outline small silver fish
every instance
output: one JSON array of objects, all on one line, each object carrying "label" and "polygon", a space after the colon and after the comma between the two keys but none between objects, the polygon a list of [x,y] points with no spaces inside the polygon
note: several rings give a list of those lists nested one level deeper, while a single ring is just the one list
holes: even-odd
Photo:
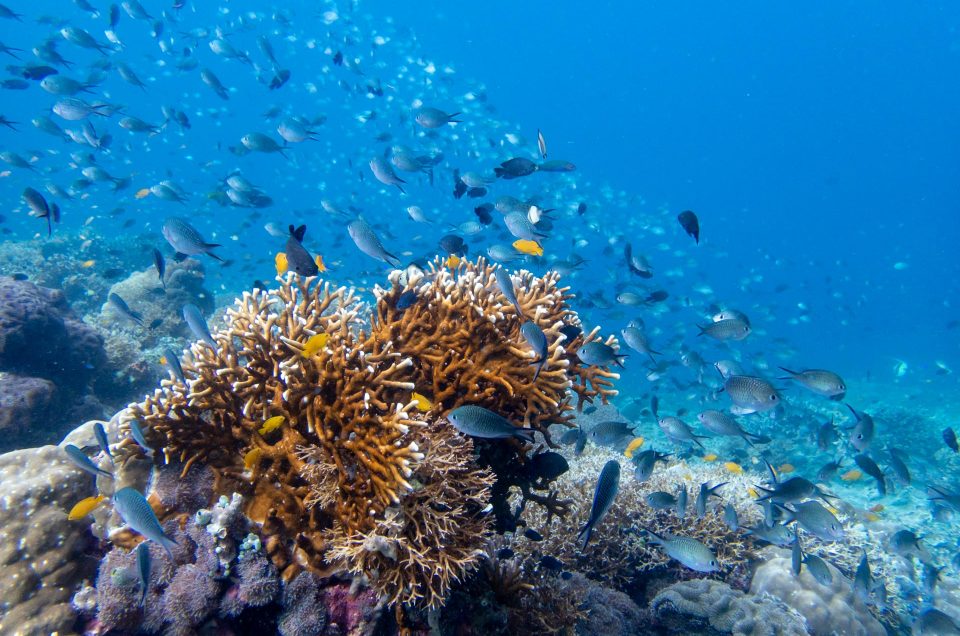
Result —
[{"label": "small silver fish", "polygon": [[531,363],[537,365],[533,380],[535,382],[546,364],[548,347],[546,336],[540,327],[530,320],[526,320],[521,327],[521,333],[533,350],[538,358]]},{"label": "small silver fish", "polygon": [[398,267],[400,263],[398,258],[386,250],[372,228],[362,218],[357,218],[348,224],[347,228],[350,236],[358,248],[364,253],[378,260],[385,262],[394,267]]},{"label": "small silver fish", "polygon": [[222,246],[218,244],[207,243],[200,234],[187,220],[177,217],[171,217],[166,219],[162,227],[162,234],[177,253],[177,258],[201,254],[205,254],[222,261],[220,257],[213,253],[213,249]]},{"label": "small silver fish", "polygon": [[111,473],[100,468],[92,462],[88,456],[76,446],[71,444],[64,445],[64,450],[72,463],[78,468],[94,476],[101,476],[113,479],[113,477]]},{"label": "small silver fish", "polygon": [[647,529],[646,531],[652,538],[648,541],[661,545],[668,556],[695,571],[707,573],[719,570],[719,564],[711,549],[694,538],[665,534],[661,536]]}]

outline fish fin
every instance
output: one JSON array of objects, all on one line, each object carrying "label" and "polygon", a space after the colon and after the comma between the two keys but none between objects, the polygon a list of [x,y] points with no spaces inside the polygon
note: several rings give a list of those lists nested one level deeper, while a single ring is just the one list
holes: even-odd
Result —
[{"label": "fish fin", "polygon": [[534,442],[534,435],[537,430],[530,428],[531,429],[523,428],[518,428],[513,434],[514,436],[527,442],[533,444]]},{"label": "fish fin", "polygon": [[629,354],[615,354],[615,358],[614,363],[621,368],[624,368],[623,361],[621,358],[627,358]]},{"label": "fish fin", "polygon": [[581,551],[584,550],[589,542],[592,532],[593,526],[589,520],[580,531],[577,537],[577,541],[580,542],[582,537],[582,542],[580,547]]},{"label": "fish fin", "polygon": [[505,171],[503,168],[495,167],[494,170],[495,177],[500,178],[504,176]]},{"label": "fish fin", "polygon": [[699,330],[699,332],[697,335],[698,337],[701,336],[705,335],[706,331],[706,328],[698,324],[696,325]]},{"label": "fish fin", "polygon": [[793,377],[799,375],[798,373],[787,368],[780,366],[778,366],[778,368],[787,373],[792,377],[786,378],[776,378],[781,380],[788,379],[793,379]]},{"label": "fish fin", "polygon": [[447,123],[464,123],[460,120],[454,119],[456,117],[462,114],[459,112],[457,112],[447,115]]}]

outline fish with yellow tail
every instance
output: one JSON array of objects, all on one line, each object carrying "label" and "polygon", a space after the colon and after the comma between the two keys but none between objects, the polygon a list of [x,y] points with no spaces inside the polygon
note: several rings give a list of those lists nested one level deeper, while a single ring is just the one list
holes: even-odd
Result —
[{"label": "fish with yellow tail", "polygon": [[544,251],[541,245],[536,241],[524,239],[518,239],[512,243],[513,247],[518,251],[524,254],[538,257],[543,256]]},{"label": "fish with yellow tail", "polygon": [[264,422],[262,426],[258,430],[258,432],[261,436],[267,434],[279,428],[285,422],[285,416],[281,415],[271,417]]},{"label": "fish with yellow tail", "polygon": [[85,498],[75,504],[68,513],[68,520],[72,521],[81,519],[92,513],[100,504],[105,498],[102,494]]},{"label": "fish with yellow tail", "polygon": [[624,451],[625,458],[632,459],[635,451],[642,447],[645,441],[644,437],[636,437],[629,443]]},{"label": "fish with yellow tail", "polygon": [[418,411],[422,412],[426,412],[432,409],[433,405],[432,401],[425,396],[417,392],[412,392],[412,399]]},{"label": "fish with yellow tail", "polygon": [[305,358],[309,358],[314,356],[325,347],[329,339],[329,335],[325,333],[320,333],[312,336],[308,339],[301,354]]},{"label": "fish with yellow tail", "polygon": [[275,257],[275,267],[278,275],[282,276],[284,274],[288,271],[289,267],[286,254],[283,252],[278,252]]}]

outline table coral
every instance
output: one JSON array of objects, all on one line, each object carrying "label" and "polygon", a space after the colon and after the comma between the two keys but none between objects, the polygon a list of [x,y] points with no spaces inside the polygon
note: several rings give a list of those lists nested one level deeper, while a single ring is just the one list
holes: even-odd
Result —
[{"label": "table coral", "polygon": [[[216,348],[195,342],[182,366],[188,383],[166,379],[157,391],[122,412],[121,421],[139,420],[160,461],[181,465],[184,475],[196,464],[210,467],[216,493],[242,492],[246,515],[260,525],[266,551],[287,582],[304,569],[323,575],[345,570],[363,576],[391,604],[440,605],[451,585],[475,567],[490,531],[491,463],[477,460],[473,442],[454,430],[443,418],[446,411],[468,401],[495,410],[517,424],[538,429],[549,443],[548,424],[572,419],[574,398],[607,400],[615,374],[602,367],[584,367],[572,352],[583,342],[599,339],[596,330],[568,342],[559,329],[578,322],[554,273],[540,279],[521,272],[516,288],[525,317],[538,321],[548,338],[548,364],[534,381],[533,355],[519,333],[519,323],[496,284],[492,269],[482,259],[451,270],[433,262],[428,275],[404,284],[415,286],[420,300],[402,313],[394,307],[401,285],[378,291],[372,319],[353,291],[288,274],[276,290],[246,292],[227,313],[224,327],[214,334]],[[515,465],[523,464],[523,444],[504,444]],[[413,391],[427,393],[433,404],[424,412]],[[127,457],[140,451],[126,440],[118,451]],[[273,431],[261,427],[269,418],[281,418]]]}]

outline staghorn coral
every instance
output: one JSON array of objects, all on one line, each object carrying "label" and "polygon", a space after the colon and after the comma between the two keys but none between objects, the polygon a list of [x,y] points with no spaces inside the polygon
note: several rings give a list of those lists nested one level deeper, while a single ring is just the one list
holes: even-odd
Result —
[{"label": "staghorn coral", "polygon": [[[620,375],[604,368],[583,366],[574,353],[583,343],[599,340],[598,329],[569,341],[559,330],[566,325],[581,326],[569,303],[568,287],[559,287],[559,274],[552,271],[539,278],[524,270],[511,275],[523,318],[533,320],[543,330],[548,342],[547,361],[536,383],[532,382],[537,367],[531,364],[535,356],[519,331],[522,323],[511,303],[503,296],[495,278],[495,269],[481,257],[476,263],[464,261],[451,271],[438,260],[431,263],[425,275],[396,271],[390,275],[391,289],[375,288],[378,300],[371,326],[371,335],[380,341],[393,343],[396,349],[413,360],[412,377],[419,390],[432,396],[434,412],[444,412],[465,403],[483,403],[519,426],[539,429],[552,447],[548,424],[571,421],[574,417],[570,391],[583,403],[599,398],[604,402],[617,392],[611,388]],[[395,307],[400,295],[410,288],[417,293],[418,301],[402,311]],[[612,336],[603,341],[608,345],[617,342]]]},{"label": "staghorn coral", "polygon": [[[506,318],[493,271],[481,260],[450,271],[434,262],[431,275],[418,281],[422,300],[403,313],[393,310],[396,290],[380,291],[371,324],[363,325],[364,306],[351,291],[288,274],[277,290],[246,293],[226,315],[225,326],[214,334],[217,349],[195,342],[183,367],[188,385],[173,379],[162,380],[161,388],[121,413],[122,426],[139,419],[159,461],[181,464],[184,475],[201,463],[213,471],[215,493],[242,492],[247,517],[260,524],[266,552],[288,582],[305,568],[321,576],[344,570],[363,577],[390,602],[434,607],[441,604],[451,584],[475,566],[493,523],[487,510],[495,489],[491,466],[504,484],[531,479],[498,472],[522,469],[522,444],[502,443],[496,450],[496,461],[487,461],[494,445],[484,440],[477,460],[474,445],[442,419],[443,411],[465,402],[478,403],[543,432],[549,443],[548,424],[571,419],[573,393],[586,400],[611,396],[610,381],[618,376],[600,367],[583,367],[571,353],[581,341],[597,339],[596,330],[563,346],[560,326],[577,323],[554,274],[540,280],[522,272],[518,293],[522,308],[544,326],[551,344],[548,366],[534,383],[530,349],[522,343],[515,317]],[[425,413],[417,413],[412,391],[430,393],[435,405]],[[565,504],[553,494],[530,497],[562,513]],[[127,459],[141,452],[124,438],[118,451]],[[260,432],[263,422],[278,415],[284,419],[276,430]],[[307,352],[308,339],[324,333],[326,340],[318,350]]]}]

